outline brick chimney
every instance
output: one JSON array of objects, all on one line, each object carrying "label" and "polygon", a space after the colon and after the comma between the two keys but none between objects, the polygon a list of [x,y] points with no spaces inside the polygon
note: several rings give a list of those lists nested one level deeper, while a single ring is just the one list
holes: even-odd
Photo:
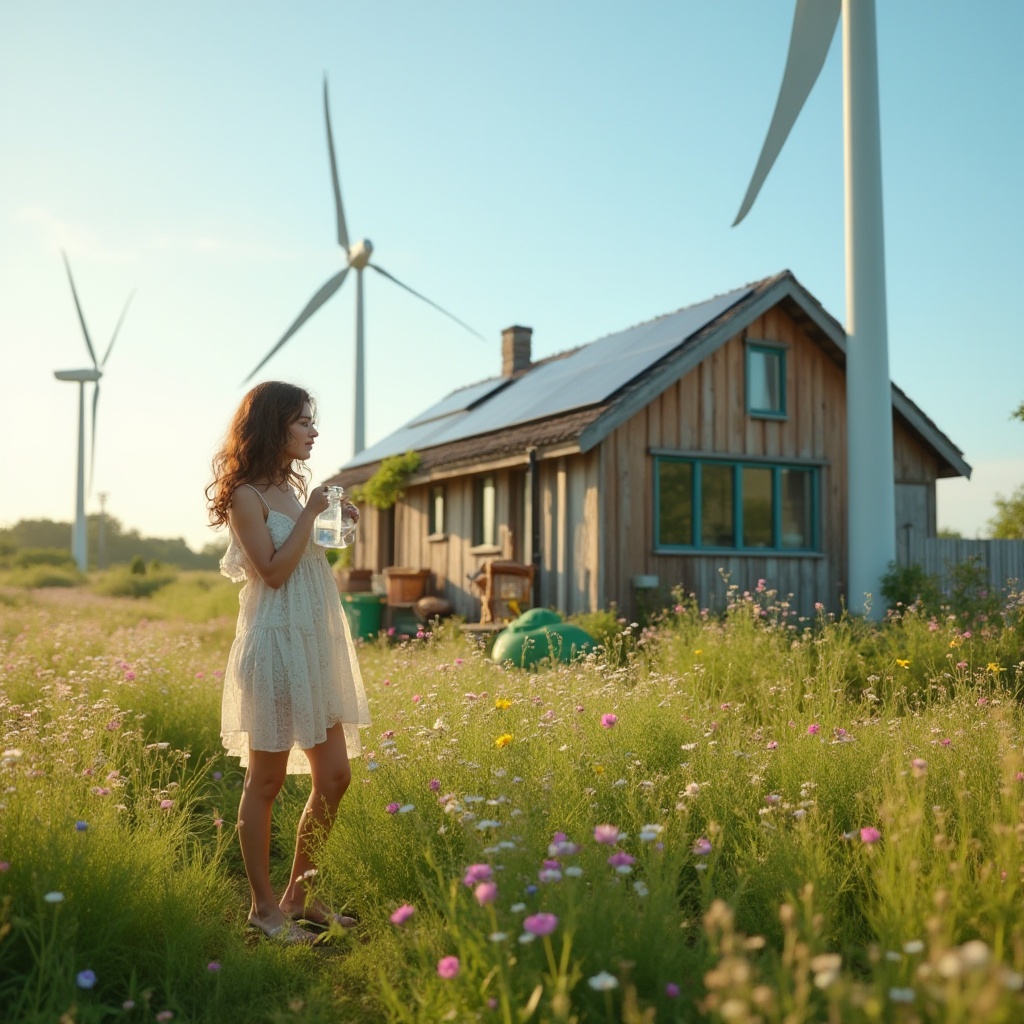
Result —
[{"label": "brick chimney", "polygon": [[509,377],[529,368],[531,364],[531,348],[532,328],[520,326],[512,326],[502,331],[502,376]]}]

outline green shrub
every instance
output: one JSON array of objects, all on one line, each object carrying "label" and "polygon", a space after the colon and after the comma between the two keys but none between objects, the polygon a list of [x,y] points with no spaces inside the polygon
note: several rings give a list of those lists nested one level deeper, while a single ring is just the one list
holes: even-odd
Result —
[{"label": "green shrub", "polygon": [[145,575],[147,570],[144,559],[140,555],[136,555],[132,560],[129,567],[129,571],[134,574],[141,575]]},{"label": "green shrub", "polygon": [[72,587],[85,583],[86,577],[80,573],[73,562],[69,565],[35,565],[11,570],[3,575],[3,581],[8,585],[28,589],[62,587]]},{"label": "green shrub", "polygon": [[928,573],[918,564],[902,565],[890,561],[887,573],[883,575],[881,583],[881,592],[891,610],[899,605],[907,607],[917,602],[930,612],[937,612],[941,603],[941,595],[938,578]]},{"label": "green shrub", "polygon": [[580,627],[600,645],[607,649],[611,649],[615,640],[619,637],[623,630],[623,625],[619,620],[617,608],[613,605],[610,609],[586,613],[580,613],[568,617],[568,621]]},{"label": "green shrub", "polygon": [[55,548],[28,548],[14,554],[11,560],[12,566],[16,568],[26,568],[36,566],[47,566],[74,567],[76,564],[70,550]]},{"label": "green shrub", "polygon": [[136,570],[134,561],[131,567],[116,567],[106,572],[98,581],[93,589],[97,593],[105,596],[148,597],[174,581],[178,575],[173,569],[165,569],[158,571],[147,571],[143,562],[141,574]]}]

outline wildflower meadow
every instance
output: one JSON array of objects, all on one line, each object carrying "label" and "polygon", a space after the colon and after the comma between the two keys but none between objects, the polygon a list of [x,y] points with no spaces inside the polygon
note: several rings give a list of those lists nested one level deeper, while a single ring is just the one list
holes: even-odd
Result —
[{"label": "wildflower meadow", "polygon": [[[600,648],[579,661],[527,670],[495,664],[451,622],[407,639],[363,643],[360,658],[373,718],[334,830],[323,839],[315,892],[359,923],[305,948],[286,948],[244,930],[249,895],[234,831],[242,773],[219,747],[220,679],[234,625],[235,589],[207,574],[188,574],[150,598],[117,598],[82,589],[0,592],[0,1020],[75,1022],[630,1022],[1018,1022],[1024,1019],[1024,762],[1020,697],[1024,684],[1024,601],[1011,592],[993,614],[935,614],[902,605],[880,625],[827,614],[803,621],[764,583],[747,594],[733,586],[728,609],[714,614],[683,598],[641,623],[597,613],[582,624],[603,639]],[[272,867],[281,888],[309,777],[290,777],[275,810]]]}]

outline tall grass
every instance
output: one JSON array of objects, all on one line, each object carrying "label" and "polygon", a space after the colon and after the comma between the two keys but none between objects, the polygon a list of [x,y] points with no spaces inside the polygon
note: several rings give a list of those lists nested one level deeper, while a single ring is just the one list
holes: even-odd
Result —
[{"label": "tall grass", "polygon": [[[203,1021],[312,1020],[1015,1021],[1024,1018],[1024,925],[1019,911],[1024,880],[1024,765],[1019,694],[1024,678],[1022,609],[1014,597],[999,624],[933,618],[911,607],[877,627],[850,619],[799,622],[771,591],[738,594],[722,619],[682,603],[644,626],[601,621],[605,648],[581,661],[528,673],[494,664],[450,627],[400,645],[363,645],[361,662],[374,717],[336,826],[323,841],[316,890],[334,906],[359,915],[360,927],[311,950],[287,950],[243,936],[247,891],[233,832],[241,774],[218,744],[219,676],[230,640],[227,591],[183,577],[148,599],[118,601],[80,594],[20,595],[0,603],[0,863],[0,1003],[18,1020],[174,1019]],[[290,779],[275,811],[272,874],[283,885],[308,780]]]}]

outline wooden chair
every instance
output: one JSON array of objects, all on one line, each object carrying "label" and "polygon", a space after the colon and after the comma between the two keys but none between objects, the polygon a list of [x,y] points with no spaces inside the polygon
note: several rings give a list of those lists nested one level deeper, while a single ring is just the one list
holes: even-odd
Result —
[{"label": "wooden chair", "polygon": [[473,580],[482,593],[480,623],[500,623],[517,617],[531,606],[534,566],[510,561],[491,559],[486,562]]}]

